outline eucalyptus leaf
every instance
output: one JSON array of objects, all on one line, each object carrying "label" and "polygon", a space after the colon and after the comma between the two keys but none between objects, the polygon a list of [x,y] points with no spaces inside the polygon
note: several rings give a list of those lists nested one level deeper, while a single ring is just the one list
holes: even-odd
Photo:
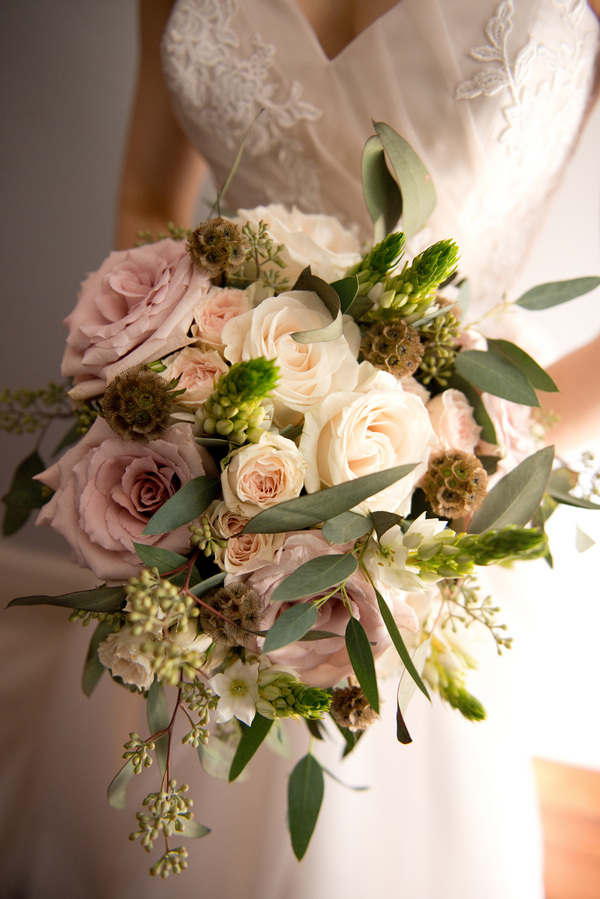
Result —
[{"label": "eucalyptus leaf", "polygon": [[496,445],[498,441],[493,423],[485,406],[481,397],[475,388],[464,378],[458,372],[454,372],[448,381],[448,387],[461,391],[466,397],[473,410],[473,415],[478,425],[482,428],[481,435],[481,439],[490,444]]},{"label": "eucalyptus leaf", "polygon": [[190,838],[194,839],[203,837],[207,835],[211,832],[210,829],[196,821],[194,818],[190,820],[185,820],[183,824],[183,828],[181,831],[177,831],[177,834],[185,838]]},{"label": "eucalyptus leaf", "polygon": [[[135,543],[133,544],[140,559],[149,568],[157,568],[161,576],[162,576],[185,565],[187,567],[189,561],[186,557],[159,547],[149,546],[142,544]],[[169,580],[176,586],[183,586],[186,574],[185,570],[176,575],[169,576]],[[191,571],[189,585],[194,586],[201,582],[201,577],[195,565]]]},{"label": "eucalyptus leaf", "polygon": [[587,293],[593,290],[600,285],[600,277],[586,277],[556,282],[550,282],[539,285],[529,290],[516,301],[516,305],[529,310],[537,311],[546,309],[564,303]]},{"label": "eucalyptus leaf", "polygon": [[363,295],[358,295],[348,309],[346,313],[356,320],[358,320],[364,316],[368,312],[375,306],[374,301]]},{"label": "eucalyptus leaf", "polygon": [[135,775],[133,763],[130,758],[123,766],[109,785],[107,793],[109,805],[113,808],[120,810],[126,808],[126,791],[129,784]]},{"label": "eucalyptus leaf", "polygon": [[368,637],[361,623],[356,618],[351,617],[347,624],[345,636],[347,650],[353,670],[368,701],[375,712],[379,714],[379,696],[373,654]]},{"label": "eucalyptus leaf", "polygon": [[402,211],[402,197],[398,185],[390,173],[386,162],[385,153],[381,140],[376,134],[367,139],[363,152],[361,162],[363,192],[367,209],[375,229],[374,243],[378,243],[388,234],[394,230],[400,218]]},{"label": "eucalyptus leaf", "polygon": [[34,476],[45,470],[46,466],[38,453],[34,451],[21,462],[14,473],[9,491],[1,498],[6,507],[3,520],[3,536],[10,536],[22,527],[26,522],[32,510],[40,508],[50,499],[50,495],[44,495],[44,487],[40,482],[32,480]]},{"label": "eucalyptus leaf", "polygon": [[200,598],[206,594],[210,590],[220,585],[225,580],[225,572],[220,572],[211,577],[202,581],[190,589],[191,593],[198,598]]},{"label": "eucalyptus leaf", "polygon": [[[286,759],[292,758],[294,754],[292,743],[285,725],[285,721],[281,719],[275,719],[271,728],[265,740],[265,744],[269,749],[280,757]],[[302,719],[307,721],[310,719]]]},{"label": "eucalyptus leaf", "polygon": [[295,426],[289,425],[280,432],[280,436],[282,436],[290,440],[294,441],[302,435],[303,429],[303,424]]},{"label": "eucalyptus leaf", "polygon": [[562,491],[552,487],[549,482],[546,489],[547,494],[558,503],[580,508],[594,510],[600,510],[600,504],[586,499],[574,496],[567,492]]},{"label": "eucalyptus leaf", "polygon": [[514,343],[504,340],[487,338],[488,349],[516,365],[534,388],[547,392],[558,392],[558,387],[548,373],[528,354]]},{"label": "eucalyptus leaf", "polygon": [[73,424],[63,436],[51,454],[53,458],[59,454],[64,449],[78,442],[82,435],[78,429],[79,427],[79,421],[75,420]]},{"label": "eucalyptus leaf", "polygon": [[229,441],[219,438],[201,436],[195,438],[197,444],[204,447],[216,449],[220,448],[226,451],[229,449]]},{"label": "eucalyptus leaf", "polygon": [[373,528],[373,522],[370,515],[366,516],[349,511],[341,514],[325,522],[322,529],[323,536],[332,544],[337,545],[356,540],[365,535]]},{"label": "eucalyptus leaf", "polygon": [[385,600],[379,591],[375,590],[380,611],[385,625],[396,649],[406,669],[415,686],[419,688],[425,697],[431,701],[428,691],[420,676],[422,669],[419,671],[413,661],[400,633],[392,614]]},{"label": "eucalyptus leaf", "polygon": [[328,769],[322,766],[323,772],[340,785],[345,788],[354,791],[358,792],[365,791],[371,789],[369,786],[356,786],[348,784],[339,778],[333,773]]},{"label": "eucalyptus leaf", "polygon": [[454,308],[455,303],[442,306],[435,311],[411,323],[411,327],[418,328],[422,327],[428,324],[432,321],[444,315],[449,311]]},{"label": "eucalyptus leaf", "polygon": [[551,471],[554,457],[554,447],[545,447],[526,459],[499,481],[486,497],[482,505],[472,518],[468,528],[468,533],[479,534],[491,529],[497,529],[511,524],[523,526],[529,522],[542,500]]},{"label": "eucalyptus leaf", "polygon": [[299,638],[298,642],[309,642],[333,638],[340,639],[344,639],[342,635],[333,632],[314,629],[307,632],[303,637]]},{"label": "eucalyptus leaf", "polygon": [[324,730],[323,725],[321,720],[317,718],[313,719],[309,718],[303,718],[311,735],[317,740],[324,741],[323,730]]},{"label": "eucalyptus leaf", "polygon": [[[413,742],[404,720],[404,716],[418,684],[411,673],[406,666],[400,678],[397,696],[397,738],[400,743],[407,744]],[[419,680],[429,653],[430,640],[426,640],[414,651],[411,661],[411,666],[419,674]]]},{"label": "eucalyptus leaf", "polygon": [[500,457],[493,455],[478,455],[477,458],[488,475],[492,475],[497,471],[498,465],[500,461]]},{"label": "eucalyptus leaf", "polygon": [[[216,779],[228,781],[230,769],[237,750],[237,743],[233,743],[219,738],[211,734],[206,744],[200,743],[197,750],[201,764],[205,772],[210,776]],[[241,780],[245,779],[244,774],[241,774]]]},{"label": "eucalyptus leaf", "polygon": [[268,632],[263,649],[263,653],[268,653],[301,639],[317,622],[318,614],[316,607],[311,603],[298,603],[285,610],[275,621]]},{"label": "eucalyptus leaf", "polygon": [[343,335],[343,325],[340,304],[340,298],[334,288],[324,280],[310,273],[310,266],[301,273],[294,287],[294,291],[312,291],[316,293],[325,305],[332,318],[332,322],[322,328],[296,332],[291,335],[296,342],[303,344],[321,342],[328,342],[336,339]]},{"label": "eucalyptus leaf", "polygon": [[522,405],[539,406],[539,401],[534,389],[527,378],[513,362],[490,351],[467,350],[459,352],[455,359],[456,370],[477,389]]},{"label": "eucalyptus leaf", "polygon": [[[167,728],[170,722],[170,718],[167,701],[163,685],[155,679],[148,690],[147,699],[147,719],[149,730],[151,736]],[[161,776],[165,772],[168,751],[169,739],[167,733],[155,742],[155,753]]]},{"label": "eucalyptus leaf", "polygon": [[290,575],[282,580],[270,597],[272,602],[299,600],[327,592],[331,588],[340,584],[357,571],[358,563],[354,556],[350,554],[327,554],[312,559],[301,565]]},{"label": "eucalyptus leaf", "polygon": [[177,493],[164,503],[152,517],[142,533],[147,536],[165,533],[189,523],[206,511],[219,489],[221,481],[207,476],[201,476],[195,478],[183,485]]},{"label": "eucalyptus leaf", "polygon": [[329,520],[352,508],[411,473],[418,463],[414,463],[371,474],[354,480],[285,502],[259,513],[247,523],[242,533],[280,533],[308,528],[323,521]]},{"label": "eucalyptus leaf", "polygon": [[331,287],[335,290],[338,295],[340,302],[340,307],[342,314],[346,314],[357,296],[359,289],[359,282],[356,275],[351,275],[331,283]]},{"label": "eucalyptus leaf", "polygon": [[233,760],[231,766],[228,777],[229,782],[234,781],[242,772],[267,736],[274,721],[256,713],[250,726],[245,726]]},{"label": "eucalyptus leaf", "polygon": [[312,755],[308,754],[297,763],[290,776],[288,787],[288,812],[290,833],[293,851],[299,861],[305,854],[314,830],[322,802],[324,790],[323,772],[319,763]]},{"label": "eucalyptus leaf", "polygon": [[396,525],[401,525],[403,518],[402,516],[384,510],[382,511],[376,511],[371,514],[375,528],[378,540],[389,530]]},{"label": "eucalyptus leaf", "polygon": [[334,723],[344,738],[346,744],[342,756],[342,758],[346,757],[355,747],[360,739],[366,731],[358,731],[354,732],[347,728],[342,726],[331,716]]},{"label": "eucalyptus leaf", "polygon": [[122,586],[115,587],[101,587],[88,591],[83,591],[57,596],[51,596],[39,595],[20,597],[13,600],[8,604],[7,608],[12,606],[51,605],[68,608],[99,612],[113,612],[121,609],[126,600],[126,595]]},{"label": "eucalyptus leaf", "polygon": [[378,121],[374,126],[395,174],[402,198],[402,215],[403,229],[408,239],[425,225],[434,210],[436,202],[436,193],[429,173],[410,145],[388,125]]},{"label": "eucalyptus leaf", "polygon": [[98,646],[107,639],[108,635],[114,631],[115,623],[103,621],[98,623],[91,638],[86,658],[82,675],[82,689],[85,695],[89,697],[99,681],[105,669],[98,657]]}]

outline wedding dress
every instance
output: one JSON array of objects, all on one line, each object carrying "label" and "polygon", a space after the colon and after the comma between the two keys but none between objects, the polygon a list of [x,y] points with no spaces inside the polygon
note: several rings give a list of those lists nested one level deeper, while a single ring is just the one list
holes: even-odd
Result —
[{"label": "wedding dress", "polygon": [[[235,209],[274,201],[335,215],[370,236],[360,183],[360,155],[374,120],[387,122],[410,142],[431,173],[438,195],[437,209],[414,248],[451,235],[461,247],[461,271],[470,276],[476,308],[492,306],[510,286],[575,141],[589,100],[599,39],[597,20],[581,0],[402,0],[330,61],[294,0],[178,0],[162,41],[165,71],[177,117],[222,184],[244,136],[261,108],[227,199]],[[47,720],[41,735],[53,734],[36,781],[11,801],[38,812],[27,855],[17,840],[3,878],[7,897],[34,899],[193,899],[353,899],[360,896],[436,899],[537,899],[543,896],[539,824],[526,744],[518,736],[526,731],[527,704],[523,699],[518,655],[497,661],[491,646],[471,687],[488,708],[489,722],[473,726],[434,700],[432,707],[417,694],[407,716],[414,743],[403,747],[395,741],[395,681],[388,681],[382,722],[370,729],[352,755],[338,766],[335,752],[316,746],[316,755],[347,784],[372,788],[355,794],[327,777],[325,801],[312,843],[301,865],[292,856],[285,820],[286,775],[294,764],[261,748],[246,782],[230,786],[203,773],[191,747],[175,747],[173,769],[179,782],[189,782],[197,819],[213,829],[207,838],[188,845],[189,871],[164,883],[148,878],[149,857],[126,839],[144,795],[156,787],[153,769],[133,781],[126,812],[116,812],[105,805],[104,788],[120,765],[120,748],[130,730],[146,733],[144,702],[104,678],[90,701],[79,694],[81,652],[63,652],[55,677],[40,699]],[[55,692],[68,698],[77,729],[52,728]],[[296,758],[306,751],[307,735],[303,724],[291,725]],[[502,604],[510,607],[514,583],[502,575]],[[81,648],[87,637],[74,624],[72,642]],[[40,610],[18,609],[13,612],[36,619]],[[15,751],[12,770],[17,780],[21,767]]]}]

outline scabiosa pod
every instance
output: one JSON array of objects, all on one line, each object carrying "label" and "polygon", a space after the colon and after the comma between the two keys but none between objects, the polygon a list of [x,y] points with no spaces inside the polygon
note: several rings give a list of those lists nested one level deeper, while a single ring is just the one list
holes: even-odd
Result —
[{"label": "scabiosa pod", "polygon": [[487,492],[487,474],[475,455],[459,450],[453,449],[436,451],[430,457],[428,469],[420,484],[435,514],[448,518],[459,518],[479,508],[483,502]]},{"label": "scabiosa pod", "polygon": [[379,719],[379,716],[370,705],[361,687],[357,685],[352,685],[347,687],[334,689],[330,711],[332,716],[337,724],[354,732],[364,731],[372,724]]},{"label": "scabiosa pod", "polygon": [[197,268],[205,270],[208,274],[214,277],[224,273],[236,272],[245,261],[248,242],[238,224],[219,217],[202,223],[190,234],[186,246],[187,252]]},{"label": "scabiosa pod", "polygon": [[[234,581],[227,586],[211,590],[202,597],[204,605],[200,611],[200,624],[205,633],[209,635],[215,643],[225,646],[243,646],[247,644],[252,634],[257,632],[263,617],[261,600],[256,592],[241,582]],[[214,613],[207,609],[206,605],[214,609]]]},{"label": "scabiosa pod", "polygon": [[273,392],[278,380],[278,368],[274,361],[260,357],[233,364],[228,373],[222,376],[215,390],[206,402],[204,409],[205,415],[203,426],[205,434],[228,438],[231,443],[240,446],[247,442],[258,443],[263,432],[260,425],[264,417],[264,411],[260,404]]},{"label": "scabiosa pod", "polygon": [[389,372],[399,378],[407,377],[413,375],[419,366],[423,356],[423,347],[417,330],[409,326],[403,321],[399,319],[394,321],[385,321],[381,320],[372,325],[364,336],[361,347],[365,359],[376,368]]},{"label": "scabiosa pod", "polygon": [[103,417],[117,436],[126,441],[135,440],[143,444],[161,438],[169,427],[171,414],[176,397],[185,391],[176,389],[178,379],[167,382],[157,373],[138,366],[124,371],[108,384],[101,402]]}]

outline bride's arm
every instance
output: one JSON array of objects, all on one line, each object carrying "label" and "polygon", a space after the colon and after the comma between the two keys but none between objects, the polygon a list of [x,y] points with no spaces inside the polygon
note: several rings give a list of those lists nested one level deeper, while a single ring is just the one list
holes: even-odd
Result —
[{"label": "bride's arm", "polygon": [[163,77],[160,56],[160,43],[174,0],[139,0],[140,35],[140,59],[137,85],[124,163],[119,200],[117,231],[118,248],[127,248],[134,245],[139,230],[164,231],[167,222],[172,221],[177,225],[190,226],[200,186],[208,166],[195,151],[177,124],[170,109],[168,93]]},{"label": "bride's arm", "polygon": [[556,362],[548,370],[561,392],[541,395],[542,406],[558,414],[560,418],[557,424],[548,430],[545,440],[550,444],[555,443],[559,455],[563,452],[580,447],[585,450],[591,442],[600,440],[600,335],[593,341]]}]

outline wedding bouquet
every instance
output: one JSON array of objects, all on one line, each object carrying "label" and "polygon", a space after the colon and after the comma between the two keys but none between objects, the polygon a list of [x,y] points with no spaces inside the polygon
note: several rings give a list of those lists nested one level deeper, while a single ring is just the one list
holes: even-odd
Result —
[{"label": "wedding bouquet", "polygon": [[[342,733],[345,756],[380,715],[378,680],[384,655],[398,654],[397,739],[411,742],[403,715],[415,689],[435,692],[471,721],[485,718],[484,706],[466,690],[468,669],[475,667],[470,632],[487,627],[499,650],[510,644],[491,599],[480,597],[475,577],[477,566],[550,555],[542,525],[558,501],[595,508],[588,499],[574,496],[570,471],[553,471],[553,448],[538,448],[529,411],[539,405],[535,390],[556,391],[553,381],[527,353],[509,341],[486,339],[465,321],[468,283],[457,278],[458,246],[446,239],[405,260],[406,242],[423,227],[435,204],[434,188],[420,160],[393,130],[379,122],[363,153],[363,186],[376,237],[367,252],[334,218],[271,206],[211,218],[190,232],[170,226],[169,234],[112,255],[84,282],[75,309],[65,322],[69,332],[62,370],[70,385],[4,395],[3,427],[33,431],[54,417],[75,415],[77,420],[56,451],[67,451],[47,470],[36,450],[19,468],[6,502],[5,533],[13,532],[40,506],[39,521],[65,536],[79,565],[90,569],[103,585],[89,592],[16,598],[11,605],[55,604],[72,609],[71,620],[97,621],[83,673],[83,690],[89,695],[104,672],[147,700],[148,738],[131,732],[121,769],[108,789],[111,806],[124,808],[127,783],[154,762],[159,774],[133,834],[149,852],[161,832],[167,849],[150,871],[163,877],[186,868],[187,850],[169,841],[210,832],[194,819],[186,785],[178,787],[170,760],[176,718],[190,719],[185,738],[210,772],[235,781],[264,741],[273,743],[287,718],[305,722],[310,743]],[[309,748],[289,779],[289,826],[294,853],[302,859],[314,828],[323,795],[323,767]],[[600,278],[535,287],[516,302],[522,307],[541,310],[593,289]],[[402,214],[403,232],[393,231]]]}]

